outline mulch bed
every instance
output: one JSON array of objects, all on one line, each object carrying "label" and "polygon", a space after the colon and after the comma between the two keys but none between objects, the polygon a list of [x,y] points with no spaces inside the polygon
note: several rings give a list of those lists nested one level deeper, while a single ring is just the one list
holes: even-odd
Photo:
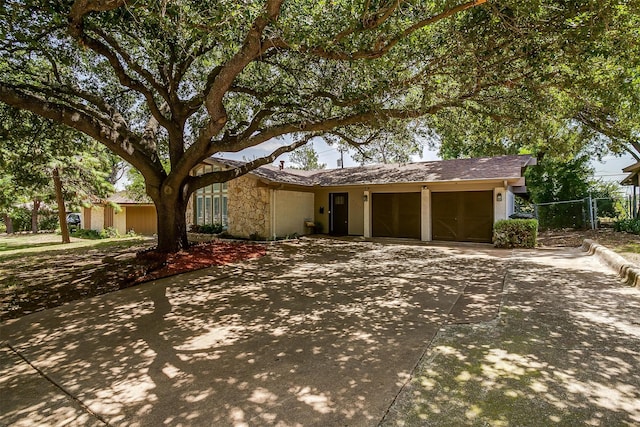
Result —
[{"label": "mulch bed", "polygon": [[132,285],[191,271],[253,259],[266,255],[266,246],[259,244],[214,241],[214,242],[201,243],[191,246],[187,249],[173,254],[166,254],[157,252],[153,249],[144,251],[137,254],[136,261],[143,268],[142,275],[137,274],[130,276]]}]

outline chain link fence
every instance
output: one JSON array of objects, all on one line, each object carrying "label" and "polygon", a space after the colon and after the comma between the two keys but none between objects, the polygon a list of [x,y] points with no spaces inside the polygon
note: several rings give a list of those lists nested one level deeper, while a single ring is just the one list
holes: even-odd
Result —
[{"label": "chain link fence", "polygon": [[582,199],[534,204],[534,215],[538,220],[540,229],[560,229],[564,228],[585,229],[594,229],[599,227],[605,218],[613,218],[617,216],[615,208],[616,200],[612,198],[596,198],[589,197]]}]

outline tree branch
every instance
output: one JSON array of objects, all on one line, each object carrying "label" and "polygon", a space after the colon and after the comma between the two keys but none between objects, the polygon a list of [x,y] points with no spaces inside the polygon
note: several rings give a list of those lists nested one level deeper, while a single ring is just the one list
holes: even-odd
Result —
[{"label": "tree branch", "polygon": [[107,59],[121,84],[142,94],[145,98],[150,111],[163,127],[171,129],[172,123],[164,117],[154,99],[154,95],[149,88],[145,86],[142,82],[128,75],[117,54],[106,45],[100,41],[86,34],[83,27],[83,18],[85,14],[91,11],[105,11],[114,9],[124,4],[124,0],[77,0],[72,7],[70,15],[69,32],[80,44],[88,47],[95,52]]},{"label": "tree branch", "polygon": [[188,196],[197,189],[215,183],[226,182],[238,177],[246,174],[259,167],[273,162],[281,155],[285,153],[290,152],[306,144],[312,139],[318,136],[317,134],[310,134],[289,145],[283,146],[275,150],[269,155],[248,162],[241,166],[228,170],[212,172],[190,178],[188,184]]},{"label": "tree branch", "polygon": [[[420,21],[410,26],[404,30],[398,35],[380,46],[377,44],[370,49],[366,50],[359,50],[348,53],[330,51],[323,47],[315,46],[303,46],[298,50],[303,53],[307,53],[315,56],[328,59],[341,60],[376,59],[388,53],[395,45],[408,36],[420,29],[428,26],[445,19],[455,14],[481,5],[487,2],[487,0],[473,0],[466,3],[462,4]],[[271,48],[278,48],[292,50],[291,46],[283,39],[277,37],[270,40],[268,46]]]},{"label": "tree branch", "polygon": [[164,86],[156,80],[152,74],[135,61],[133,59],[119,44],[113,37],[98,28],[93,28],[90,30],[97,34],[122,58],[129,68],[133,70],[139,75],[143,77],[164,99],[167,103],[171,102],[169,94]]},{"label": "tree branch", "polygon": [[152,181],[160,179],[159,170],[163,170],[159,160],[145,152],[140,142],[140,138],[115,122],[113,127],[102,118],[95,117],[87,111],[61,104],[51,102],[43,98],[9,86],[4,83],[0,83],[0,101],[17,108],[29,111],[43,117],[71,127],[89,136],[105,145],[115,153],[141,171],[145,177]]}]

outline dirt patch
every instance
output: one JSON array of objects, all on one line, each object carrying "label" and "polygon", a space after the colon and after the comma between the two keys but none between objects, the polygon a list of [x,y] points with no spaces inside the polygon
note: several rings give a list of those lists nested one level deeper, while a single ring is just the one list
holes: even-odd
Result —
[{"label": "dirt patch", "polygon": [[585,239],[590,239],[612,250],[631,262],[640,265],[640,236],[624,232],[617,232],[610,228],[602,228],[595,230],[575,230],[571,229],[543,231],[539,233],[538,242],[539,246],[544,247],[580,247]]}]

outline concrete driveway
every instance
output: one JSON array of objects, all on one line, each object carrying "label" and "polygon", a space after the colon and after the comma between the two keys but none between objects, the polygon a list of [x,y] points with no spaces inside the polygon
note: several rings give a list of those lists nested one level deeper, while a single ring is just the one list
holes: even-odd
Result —
[{"label": "concrete driveway", "polygon": [[[487,246],[427,246],[418,244],[305,239],[297,243],[270,245],[267,257],[243,264],[203,270],[48,310],[1,325],[1,425],[315,425],[321,426],[376,425],[382,421],[401,424],[402,412],[398,413],[398,398],[406,403],[410,380],[437,332],[446,324],[494,320],[500,307],[504,281],[527,277],[527,269],[519,268],[510,273],[510,265],[519,264],[511,251],[495,250]],[[597,276],[613,284],[613,276],[598,268]]]}]

